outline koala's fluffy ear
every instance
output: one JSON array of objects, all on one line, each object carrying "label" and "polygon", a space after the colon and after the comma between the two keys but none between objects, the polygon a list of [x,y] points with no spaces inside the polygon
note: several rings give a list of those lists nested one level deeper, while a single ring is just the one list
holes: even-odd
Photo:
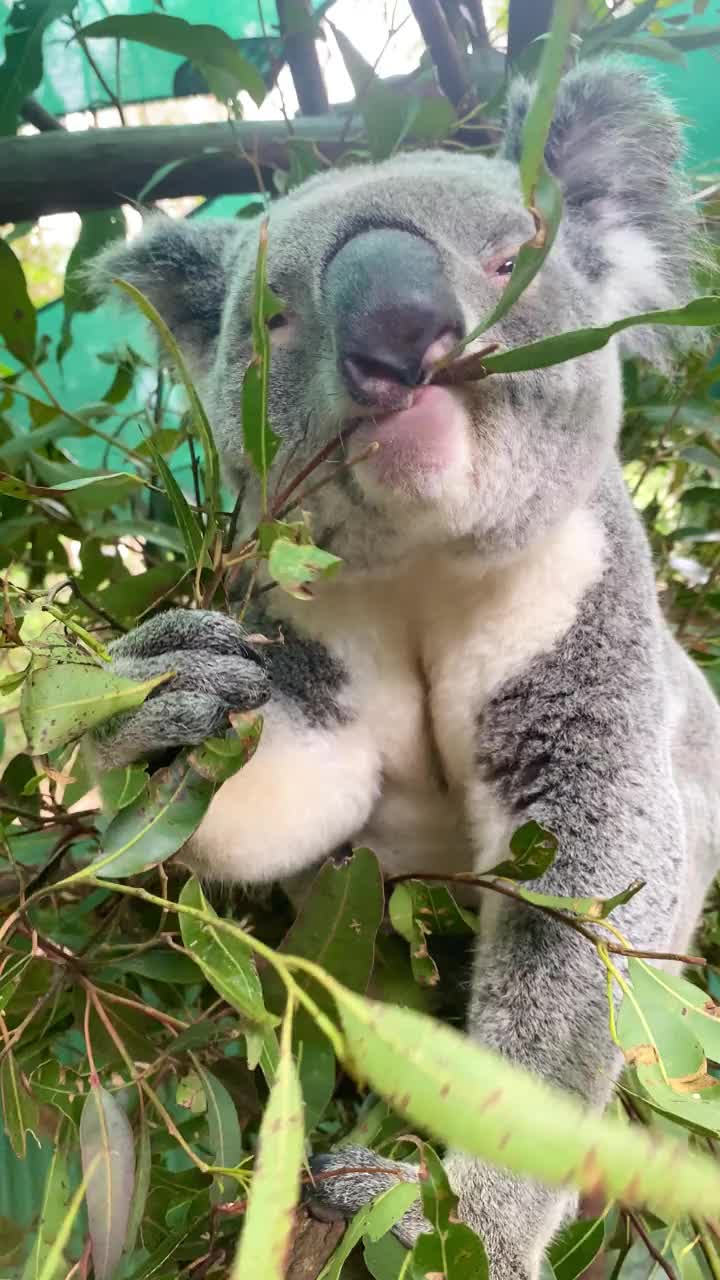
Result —
[{"label": "koala's fluffy ear", "polygon": [[[639,282],[626,302],[637,310],[682,302],[690,291],[690,277],[697,249],[697,219],[678,165],[683,153],[681,126],[671,103],[642,72],[619,60],[585,61],[565,76],[558,91],[554,117],[546,148],[546,163],[562,185],[567,217],[585,238],[585,246],[596,251],[588,257],[588,274],[603,275],[603,266],[618,279],[629,274]],[[531,86],[519,79],[510,89],[503,155],[517,162],[520,158],[523,124],[532,95]]]},{"label": "koala's fluffy ear", "polygon": [[203,364],[203,356],[211,350],[219,334],[231,260],[244,235],[239,223],[228,220],[193,221],[157,215],[148,220],[142,233],[137,239],[110,247],[98,255],[88,270],[91,287],[100,296],[117,296],[119,301],[123,300],[119,290],[111,288],[113,279],[119,277],[135,285],[150,299],[195,363]]}]

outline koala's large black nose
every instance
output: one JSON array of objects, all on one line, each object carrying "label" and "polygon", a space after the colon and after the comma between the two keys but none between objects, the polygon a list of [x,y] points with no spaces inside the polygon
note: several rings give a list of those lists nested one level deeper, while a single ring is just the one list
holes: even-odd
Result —
[{"label": "koala's large black nose", "polygon": [[332,313],[340,374],[355,402],[382,407],[397,398],[398,389],[417,386],[429,361],[443,353],[437,341],[447,339],[447,348],[464,333],[462,314],[435,248],[421,237],[399,229],[388,228],[366,231],[349,240],[330,262],[326,276],[326,293]]}]

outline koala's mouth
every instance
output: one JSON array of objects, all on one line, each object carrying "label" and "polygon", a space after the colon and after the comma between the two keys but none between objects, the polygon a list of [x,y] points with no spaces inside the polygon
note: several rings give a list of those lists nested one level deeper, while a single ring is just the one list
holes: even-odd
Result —
[{"label": "koala's mouth", "polygon": [[354,450],[368,448],[375,442],[379,448],[362,463],[374,480],[392,487],[416,487],[419,480],[435,477],[453,468],[465,458],[467,450],[466,413],[458,395],[443,386],[427,385],[409,390],[404,397],[405,404],[390,412],[374,413],[351,422]]}]

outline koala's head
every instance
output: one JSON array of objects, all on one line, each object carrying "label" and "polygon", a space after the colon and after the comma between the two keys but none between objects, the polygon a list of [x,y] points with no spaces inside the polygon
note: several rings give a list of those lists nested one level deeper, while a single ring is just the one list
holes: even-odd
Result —
[{"label": "koala's head", "polygon": [[[421,385],[427,367],[492,309],[509,278],[517,248],[533,234],[533,221],[523,205],[517,163],[531,89],[522,81],[510,93],[505,139],[496,157],[449,151],[408,152],[377,165],[327,171],[271,205],[267,279],[286,307],[271,323],[270,421],[283,442],[275,468],[286,480],[343,429],[351,458],[376,441],[380,448],[353,467],[326,464],[333,477],[313,499],[315,539],[357,565],[427,545],[458,539],[494,554],[523,546],[589,495],[607,465],[620,422],[620,353],[616,343],[592,355],[541,371],[492,377],[456,389]],[[602,324],[625,314],[683,303],[689,293],[695,215],[676,167],[680,154],[680,132],[671,107],[639,73],[615,63],[583,64],[562,81],[545,158],[562,187],[566,209],[557,239],[538,277],[506,317],[483,337],[511,347],[573,328]],[[119,274],[145,290],[172,327],[199,377],[227,475],[239,486],[247,477],[241,430],[241,387],[251,353],[250,310],[260,223],[243,221],[196,224],[163,219],[132,244],[109,251],[99,263],[100,279]],[[657,360],[664,332],[629,330],[626,347]]]}]

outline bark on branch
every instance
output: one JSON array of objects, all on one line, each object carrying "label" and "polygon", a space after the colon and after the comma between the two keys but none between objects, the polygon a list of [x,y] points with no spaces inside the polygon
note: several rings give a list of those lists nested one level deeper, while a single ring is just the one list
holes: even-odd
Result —
[{"label": "bark on branch", "polygon": [[[129,199],[136,200],[142,189],[163,166],[174,165],[152,189],[151,199],[174,196],[249,193],[258,190],[255,160],[269,185],[274,167],[288,167],[288,130],[284,121],[235,124],[217,123],[190,125],[95,129],[81,132],[57,131],[0,140],[0,223],[34,219],[48,213],[111,208]],[[339,116],[294,119],[293,137],[315,142],[330,162],[336,159],[358,133],[354,130],[341,141],[345,121]]]}]

